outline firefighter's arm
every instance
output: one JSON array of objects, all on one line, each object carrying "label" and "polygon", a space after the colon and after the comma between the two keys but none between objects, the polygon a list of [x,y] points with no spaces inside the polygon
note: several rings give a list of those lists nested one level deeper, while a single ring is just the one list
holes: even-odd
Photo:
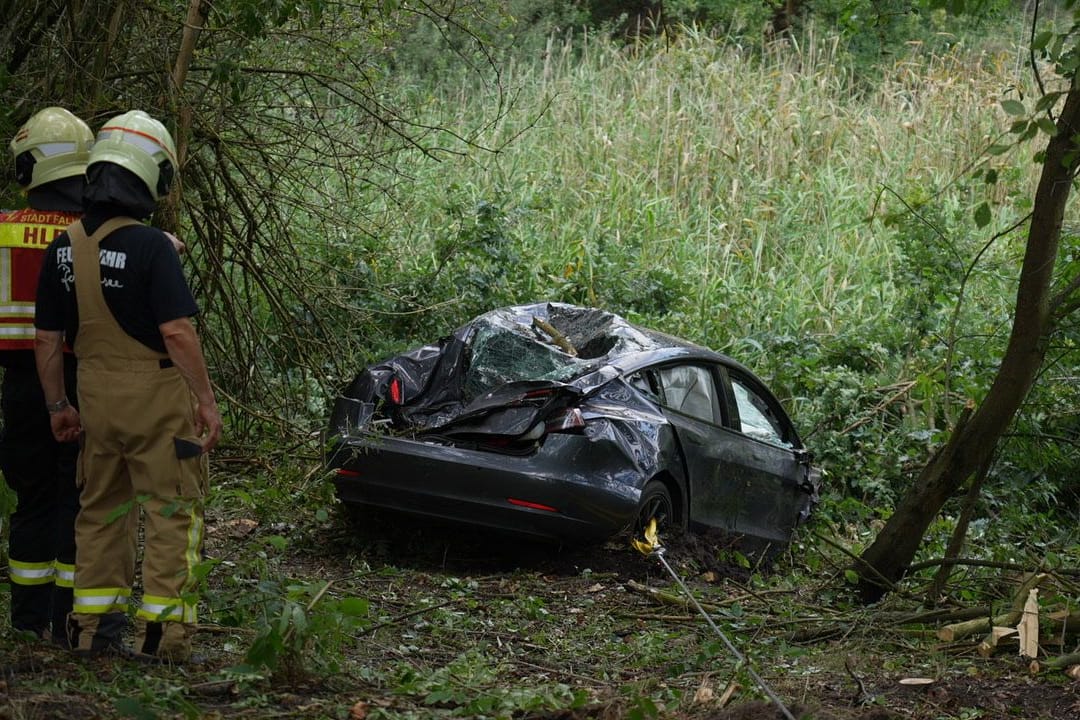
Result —
[{"label": "firefighter's arm", "polygon": [[197,401],[195,424],[196,434],[201,436],[205,433],[202,442],[203,452],[209,452],[219,440],[223,426],[199,340],[194,327],[189,318],[185,317],[163,323],[159,326],[169,357],[180,372]]},{"label": "firefighter's arm", "polygon": [[56,439],[61,442],[70,442],[76,440],[81,430],[81,422],[78,413],[68,400],[64,381],[63,340],[63,332],[37,329],[35,335],[35,358],[39,379],[44,392],[44,397],[49,412],[51,428]]},{"label": "firefighter's arm", "polygon": [[172,233],[166,231],[162,231],[170,241],[173,247],[178,254],[184,254],[186,250],[186,245],[183,241],[179,240],[177,236]]}]

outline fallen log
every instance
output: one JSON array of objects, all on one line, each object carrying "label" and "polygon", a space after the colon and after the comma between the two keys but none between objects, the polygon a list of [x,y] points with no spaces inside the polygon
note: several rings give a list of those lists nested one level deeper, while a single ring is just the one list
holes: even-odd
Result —
[{"label": "fallen log", "polygon": [[1018,630],[1014,627],[993,626],[988,636],[981,641],[977,649],[978,654],[982,657],[987,658],[993,655],[999,645],[1001,640],[1017,634]]},{"label": "fallen log", "polygon": [[1064,636],[1066,637],[1080,634],[1080,611],[1076,611],[1070,612],[1062,610],[1049,613],[1047,625],[1051,634]]},{"label": "fallen log", "polygon": [[993,626],[1008,626],[1015,627],[1021,619],[1029,591],[1035,588],[1049,576],[1043,573],[1030,575],[1022,584],[1014,597],[1009,611],[993,618],[985,617],[944,626],[938,630],[937,637],[944,642],[952,642],[979,633],[987,633]]},{"label": "fallen log", "polygon": [[1070,653],[1045,661],[1044,666],[1053,669],[1066,669],[1073,665],[1080,664],[1080,653]]}]

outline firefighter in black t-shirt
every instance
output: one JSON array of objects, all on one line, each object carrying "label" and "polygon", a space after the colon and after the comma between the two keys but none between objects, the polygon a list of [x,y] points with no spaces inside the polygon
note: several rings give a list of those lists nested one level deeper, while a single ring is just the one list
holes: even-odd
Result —
[{"label": "firefighter in black t-shirt", "polygon": [[[88,162],[84,218],[50,244],[40,278],[35,320],[37,365],[54,433],[59,441],[84,435],[78,470],[82,507],[76,525],[77,550],[73,610],[69,627],[72,645],[79,654],[126,651],[120,639],[131,600],[140,504],[145,525],[142,595],[136,615],[135,653],[175,662],[189,661],[197,607],[196,563],[200,561],[205,497],[208,489],[207,455],[220,438],[222,424],[197,334],[190,318],[199,312],[168,234],[132,219],[148,217],[170,188],[177,166],[175,146],[165,126],[139,110],[112,118],[99,132]],[[69,403],[59,364],[65,337],[78,359],[78,411]]]},{"label": "firefighter in black t-shirt", "polygon": [[[78,449],[74,442],[58,444],[52,433],[34,362],[34,299],[46,246],[81,214],[85,169],[94,136],[88,125],[64,108],[50,106],[34,114],[18,131],[10,145],[19,184],[26,190],[29,208],[0,213],[0,364],[4,369],[0,400],[4,425],[0,437],[0,468],[18,503],[12,515],[8,546],[12,628],[64,643],[66,615],[71,611],[75,555],[74,523],[78,508],[78,490],[75,483],[75,460]],[[67,381],[75,389],[75,357],[64,352],[61,363]]]}]

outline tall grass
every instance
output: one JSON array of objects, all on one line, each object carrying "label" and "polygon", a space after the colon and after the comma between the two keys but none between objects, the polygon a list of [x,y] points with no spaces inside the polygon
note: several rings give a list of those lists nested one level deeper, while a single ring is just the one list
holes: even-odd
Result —
[{"label": "tall grass", "polygon": [[[737,356],[764,374],[833,461],[850,464],[841,471],[869,475],[847,481],[889,496],[951,419],[957,405],[985,389],[1007,332],[1023,235],[1000,239],[979,255],[994,233],[1026,213],[1037,175],[1029,147],[991,158],[985,150],[1004,136],[1010,123],[999,101],[1028,93],[1024,48],[999,40],[975,46],[957,42],[945,53],[932,54],[915,43],[869,78],[854,72],[840,40],[813,32],[758,52],[687,29],[681,35],[630,47],[578,32],[551,38],[543,52],[507,63],[500,80],[514,103],[500,106],[472,80],[427,87],[415,80],[409,92],[429,98],[430,124],[480,128],[474,140],[495,152],[472,151],[436,164],[417,158],[408,194],[407,221],[386,246],[396,248],[396,260],[381,271],[438,280],[414,288],[417,301],[437,307],[417,338],[397,336],[404,346],[494,304],[548,299],[595,304]],[[499,208],[497,242],[468,224],[471,207]],[[985,201],[993,203],[994,222],[980,230],[971,218],[974,208]],[[462,277],[480,275],[478,299],[466,303]],[[492,270],[489,256],[508,247],[513,267]],[[979,173],[991,166],[1000,170],[998,184],[986,185]],[[434,275],[456,251],[461,264]],[[955,329],[951,322],[963,284],[963,301]],[[478,118],[500,118],[485,127]]]},{"label": "tall grass", "polygon": [[[520,242],[545,264],[584,281],[596,298],[613,278],[595,273],[598,247],[607,256],[604,269],[636,274],[665,267],[687,282],[687,290],[676,305],[675,329],[712,346],[729,347],[735,339],[765,333],[829,334],[869,319],[897,301],[895,232],[876,220],[900,206],[895,196],[929,198],[947,213],[966,211],[986,198],[967,178],[1007,123],[996,107],[1004,90],[1020,85],[1016,50],[976,51],[959,46],[947,56],[923,56],[916,52],[896,61],[875,85],[860,87],[838,54],[837,41],[810,34],[803,43],[777,45],[763,58],[703,35],[685,34],[659,47],[627,48],[580,34],[550,41],[544,56],[509,66],[504,81],[518,90],[516,106],[479,140],[501,152],[419,167],[418,192],[434,191],[429,201],[411,204],[412,227],[439,226],[438,218],[423,219],[424,207],[438,213],[446,186],[464,186],[473,198],[530,210],[515,227]],[[434,88],[443,97],[434,106],[455,109],[460,118],[493,116],[498,111],[469,83],[457,88]],[[424,258],[428,234],[404,238]],[[1026,173],[1015,182],[1031,182]]]}]

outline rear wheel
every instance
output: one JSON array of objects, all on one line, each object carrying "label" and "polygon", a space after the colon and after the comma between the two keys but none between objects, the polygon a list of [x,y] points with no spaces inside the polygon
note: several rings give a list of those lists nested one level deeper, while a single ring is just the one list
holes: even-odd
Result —
[{"label": "rear wheel", "polygon": [[652,519],[656,520],[658,532],[670,531],[678,525],[670,492],[661,480],[653,480],[648,483],[643,490],[640,498],[635,526],[635,537],[642,535]]}]

